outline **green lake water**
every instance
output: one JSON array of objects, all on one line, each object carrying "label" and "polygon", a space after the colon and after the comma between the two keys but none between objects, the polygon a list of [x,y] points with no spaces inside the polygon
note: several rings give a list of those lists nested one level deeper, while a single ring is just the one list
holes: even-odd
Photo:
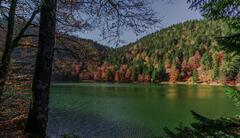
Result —
[{"label": "green lake water", "polygon": [[181,124],[184,125],[188,125],[194,121],[189,110],[193,110],[203,115],[211,118],[224,117],[233,117],[240,111],[233,104],[232,100],[224,94],[224,87],[218,86],[181,85],[170,85],[148,84],[118,84],[96,83],[68,83],[63,84],[55,84],[51,87],[49,115],[48,130],[48,134],[53,137],[58,137],[64,133],[69,133],[77,135],[84,138],[99,137],[149,137],[164,136],[163,128],[167,127],[171,129]]}]

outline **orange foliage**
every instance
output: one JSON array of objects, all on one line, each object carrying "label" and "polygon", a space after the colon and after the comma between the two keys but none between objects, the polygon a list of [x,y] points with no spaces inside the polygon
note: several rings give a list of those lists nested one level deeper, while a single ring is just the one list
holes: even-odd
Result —
[{"label": "orange foliage", "polygon": [[125,79],[127,80],[131,80],[131,73],[132,75],[131,69],[128,69],[125,75]]},{"label": "orange foliage", "polygon": [[192,71],[195,69],[198,69],[196,68],[200,67],[200,63],[201,57],[200,53],[197,51],[196,51],[194,56],[189,58],[188,65],[188,69]]},{"label": "orange foliage", "polygon": [[212,82],[212,71],[210,70],[207,71],[201,68],[201,69],[198,70],[198,75],[200,83],[201,82],[208,83]]},{"label": "orange foliage", "polygon": [[151,80],[151,76],[149,75],[144,75],[144,82],[150,82]]},{"label": "orange foliage", "polygon": [[126,72],[127,68],[127,65],[123,64],[124,65],[120,65],[120,67],[119,71],[122,73],[122,72]]},{"label": "orange foliage", "polygon": [[80,71],[80,65],[78,64],[76,64],[74,70],[75,73],[73,74],[79,75]]},{"label": "orange foliage", "polygon": [[226,81],[226,84],[229,85],[233,85],[233,86],[237,84],[237,82],[233,80],[231,81]]},{"label": "orange foliage", "polygon": [[95,81],[100,81],[101,80],[100,75],[100,71],[96,72],[95,71],[93,76],[95,77],[93,77]]},{"label": "orange foliage", "polygon": [[107,70],[102,70],[101,73],[100,77],[101,75],[101,80],[107,81],[108,79],[108,75],[106,71]]},{"label": "orange foliage", "polygon": [[138,77],[138,82],[143,82],[144,80],[144,75],[139,74]]},{"label": "orange foliage", "polygon": [[177,80],[179,76],[179,70],[174,68],[173,67],[170,71],[169,76],[169,82],[175,83]]},{"label": "orange foliage", "polygon": [[95,77],[93,77],[94,75],[92,73],[88,72],[83,72],[79,74],[79,79],[82,80],[91,80]]},{"label": "orange foliage", "polygon": [[217,63],[218,64],[216,65],[221,66],[222,63],[224,58],[224,51],[221,51],[216,53],[216,58],[215,56]]},{"label": "orange foliage", "polygon": [[114,80],[117,82],[119,82],[121,79],[120,73],[117,71],[115,74]]},{"label": "orange foliage", "polygon": [[239,83],[240,83],[240,73],[238,73],[238,75],[236,77],[236,82]]}]

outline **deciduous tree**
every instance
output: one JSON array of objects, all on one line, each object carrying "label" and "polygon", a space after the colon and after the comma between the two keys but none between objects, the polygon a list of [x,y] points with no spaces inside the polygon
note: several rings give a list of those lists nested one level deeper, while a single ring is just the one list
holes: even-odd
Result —
[{"label": "deciduous tree", "polygon": [[[0,23],[0,28],[7,31],[4,49],[0,66],[0,96],[1,98],[4,90],[4,85],[9,71],[9,67],[11,56],[12,53],[14,49],[22,44],[20,43],[23,38],[26,38],[31,36],[34,34],[26,34],[27,29],[32,25],[33,25],[33,21],[35,17],[39,12],[38,6],[38,2],[34,1],[31,2],[27,1],[26,2],[15,0],[10,1],[3,0],[0,4],[0,16],[2,16],[4,20],[7,20],[7,30],[6,29],[5,25],[6,25],[5,21]],[[16,23],[15,20],[19,22],[21,25],[23,21],[24,23],[23,27],[19,27],[19,24]],[[25,8],[29,8],[28,14],[26,16],[26,10],[22,10]],[[19,28],[16,27],[17,24]]]},{"label": "deciduous tree", "polygon": [[36,64],[33,81],[32,86],[32,103],[30,108],[29,115],[26,128],[26,131],[36,135],[36,137],[46,137],[46,132],[48,117],[48,111],[49,93],[51,77],[53,57],[54,52],[56,24],[56,8],[57,0],[42,0],[43,3],[41,7],[40,23],[39,34],[39,44],[36,62]]}]

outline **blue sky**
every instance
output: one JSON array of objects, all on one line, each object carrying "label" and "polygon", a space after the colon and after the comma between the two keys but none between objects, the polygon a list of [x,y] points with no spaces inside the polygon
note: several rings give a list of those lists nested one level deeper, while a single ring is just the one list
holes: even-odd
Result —
[{"label": "blue sky", "polygon": [[[121,37],[125,42],[126,43],[120,45],[123,45],[132,42],[133,42],[142,37],[150,33],[157,31],[170,25],[175,24],[189,20],[196,19],[201,19],[202,17],[198,11],[192,10],[187,7],[189,7],[189,3],[185,2],[188,0],[172,0],[172,2],[167,2],[167,0],[154,0],[152,7],[156,12],[158,17],[162,20],[161,24],[161,28],[156,28],[153,30],[149,30],[142,34],[137,36],[134,33],[130,32],[125,32]],[[80,32],[79,37],[84,38],[91,39],[98,42],[99,43],[110,46],[114,46],[114,44],[108,44],[107,41],[101,40],[101,38],[99,35],[98,31],[94,31],[90,32],[86,32],[82,34]]]}]

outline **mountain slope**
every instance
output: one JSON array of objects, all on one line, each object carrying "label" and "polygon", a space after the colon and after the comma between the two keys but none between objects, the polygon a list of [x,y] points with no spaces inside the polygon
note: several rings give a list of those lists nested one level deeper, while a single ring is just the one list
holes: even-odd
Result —
[{"label": "mountain slope", "polygon": [[169,81],[173,82],[178,81],[205,82],[220,81],[224,82],[229,81],[235,81],[239,72],[239,65],[233,66],[235,63],[239,62],[239,55],[232,53],[227,53],[221,50],[221,48],[215,39],[216,35],[218,37],[233,33],[233,30],[230,29],[227,24],[220,20],[218,21],[210,21],[204,20],[198,21],[192,20],[194,21],[188,21],[180,24],[174,25],[144,37],[135,43],[117,49],[108,59],[111,64],[118,65],[124,64],[128,65],[127,70],[129,69],[132,73],[130,78],[134,81]]},{"label": "mountain slope", "polygon": [[[64,34],[57,34],[54,58],[52,80],[57,81],[72,80],[76,80],[76,75],[72,75],[75,69],[75,65],[81,65],[81,70],[88,70],[92,71],[102,64],[103,60],[106,58],[107,52],[110,48],[97,43],[91,40],[83,39],[68,35]],[[9,79],[9,83],[12,84],[13,82],[18,83],[14,80],[19,81],[15,78],[19,78],[19,80],[31,80],[32,78],[37,50],[37,40],[34,38],[30,39],[21,40],[21,44],[25,44],[27,46],[21,46],[15,49],[12,55],[12,58],[10,66],[11,71]],[[0,57],[4,47],[4,42],[6,34],[1,28],[0,30],[1,34],[0,43]],[[37,34],[37,31],[33,32]]]},{"label": "mountain slope", "polygon": [[[229,28],[227,24],[220,20],[214,21],[201,20],[199,21],[194,20],[174,25],[144,37],[134,43],[115,49],[104,46],[90,40],[87,40],[68,35],[58,34],[55,54],[55,58],[53,72],[53,81],[63,81],[68,80],[73,81],[86,80],[105,81],[128,82],[153,82],[168,81],[172,82],[181,81],[206,83],[210,83],[214,82],[219,83],[231,83],[233,84],[240,81],[240,64],[240,56],[235,53],[228,53],[222,50],[220,46],[215,39],[215,37],[226,36],[235,32]],[[25,47],[16,49],[13,55],[14,61],[20,65],[24,65],[21,70],[27,71],[25,68],[34,68],[33,62],[36,54],[36,48]],[[26,41],[28,42],[32,42],[36,43],[36,40]]]}]

